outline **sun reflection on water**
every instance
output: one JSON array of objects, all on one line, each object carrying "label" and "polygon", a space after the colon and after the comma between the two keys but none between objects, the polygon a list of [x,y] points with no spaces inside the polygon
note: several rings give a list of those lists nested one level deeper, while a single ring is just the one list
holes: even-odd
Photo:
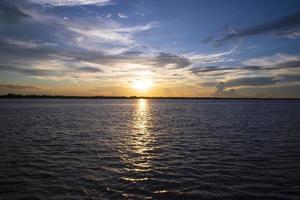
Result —
[{"label": "sun reflection on water", "polygon": [[147,126],[149,118],[148,109],[148,104],[146,99],[139,99],[136,108],[137,106],[136,111],[134,115],[133,126],[133,128],[134,132],[142,136],[143,138],[147,132]]},{"label": "sun reflection on water", "polygon": [[139,182],[148,180],[147,173],[152,170],[151,161],[153,157],[153,153],[150,151],[153,150],[153,146],[154,138],[149,129],[151,125],[151,120],[152,116],[149,110],[148,100],[144,99],[139,99],[136,103],[132,114],[132,118],[131,133],[127,137],[125,141],[124,147],[126,148],[126,152],[122,159],[126,164],[127,175],[121,179],[131,182]]}]

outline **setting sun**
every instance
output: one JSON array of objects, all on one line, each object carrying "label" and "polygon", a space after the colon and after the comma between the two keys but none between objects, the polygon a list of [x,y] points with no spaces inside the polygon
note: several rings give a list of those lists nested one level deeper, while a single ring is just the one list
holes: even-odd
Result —
[{"label": "setting sun", "polygon": [[147,79],[137,79],[133,81],[133,87],[138,90],[143,91],[145,91],[152,87],[153,83],[151,80]]}]

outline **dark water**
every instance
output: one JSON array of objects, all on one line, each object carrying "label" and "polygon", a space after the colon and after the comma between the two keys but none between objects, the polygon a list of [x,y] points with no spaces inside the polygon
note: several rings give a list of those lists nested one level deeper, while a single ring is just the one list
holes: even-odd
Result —
[{"label": "dark water", "polygon": [[300,101],[264,101],[210,100],[0,100],[0,200],[27,199],[273,199],[300,199]]}]

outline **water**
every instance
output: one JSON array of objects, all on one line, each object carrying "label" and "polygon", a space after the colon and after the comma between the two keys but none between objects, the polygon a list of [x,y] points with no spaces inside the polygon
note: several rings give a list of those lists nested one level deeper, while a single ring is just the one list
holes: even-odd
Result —
[{"label": "water", "polygon": [[203,100],[108,100],[70,100],[56,99],[24,100],[0,100],[0,199],[112,199],[279,199],[300,199],[300,101],[273,101]]}]

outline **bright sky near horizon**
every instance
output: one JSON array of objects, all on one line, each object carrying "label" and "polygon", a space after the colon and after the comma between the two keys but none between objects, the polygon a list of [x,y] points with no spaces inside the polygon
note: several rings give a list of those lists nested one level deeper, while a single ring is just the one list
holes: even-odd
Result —
[{"label": "bright sky near horizon", "polygon": [[251,97],[300,97],[300,0],[255,0],[249,1],[241,0],[168,0],[0,0],[0,94],[15,93],[26,94],[96,95],[119,96],[184,96]]}]

